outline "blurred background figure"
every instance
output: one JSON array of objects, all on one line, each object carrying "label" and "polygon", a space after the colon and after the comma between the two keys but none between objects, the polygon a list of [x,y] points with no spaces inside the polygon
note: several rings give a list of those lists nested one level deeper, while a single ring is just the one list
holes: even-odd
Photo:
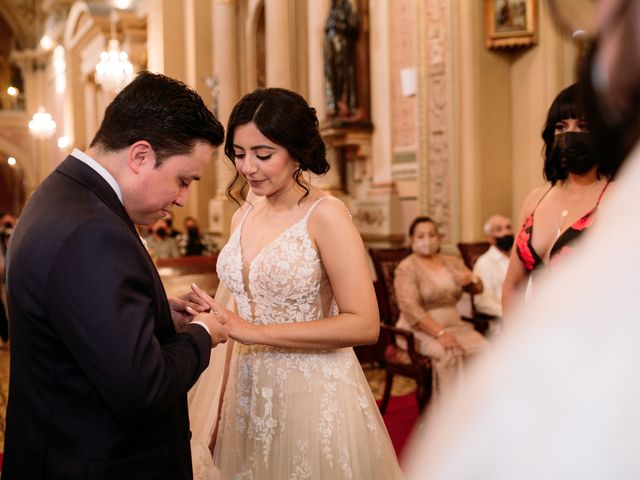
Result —
[{"label": "blurred background figure", "polygon": [[180,255],[185,256],[209,256],[215,254],[217,250],[216,245],[210,235],[201,233],[197,220],[191,216],[187,216],[184,220],[184,224],[185,232],[178,235],[177,240]]},{"label": "blurred background figure", "polygon": [[[483,291],[474,296],[474,305],[477,311],[484,314],[497,317],[502,317],[502,289],[509,262],[509,257],[514,241],[512,222],[504,216],[498,214],[490,217],[484,225],[484,232],[490,245],[489,250],[480,256],[475,263],[473,271],[481,280],[483,285]],[[496,324],[492,321],[491,325]]]},{"label": "blurred background figure", "polygon": [[0,249],[2,252],[2,254],[6,254],[6,250],[10,236],[16,224],[16,218],[12,214],[8,213],[0,213]]},{"label": "blurred background figure", "polygon": [[16,223],[16,218],[12,215],[8,213],[0,213],[0,348],[7,349],[9,336],[8,329],[8,319],[5,307],[6,303],[5,278],[5,265],[6,251],[10,237]]},{"label": "blurred background figure", "polygon": [[581,68],[587,116],[599,158],[607,154],[617,183],[600,205],[597,221],[568,258],[562,260],[539,285],[528,303],[509,313],[511,324],[469,377],[469,382],[427,419],[422,442],[415,443],[408,479],[453,480],[488,478],[493,480],[566,479],[599,480],[604,478],[627,479],[640,478],[640,459],[637,455],[637,440],[640,427],[640,385],[636,368],[640,361],[637,280],[640,263],[638,244],[640,225],[636,220],[640,195],[640,2],[631,0],[605,0],[584,3],[595,7],[595,28],[575,22],[576,17],[563,14],[570,2],[547,0],[558,23],[568,35],[579,30],[582,38],[591,34],[592,47]]},{"label": "blurred background figure", "polygon": [[580,101],[578,84],[573,84],[560,92],[550,106],[542,135],[544,142],[544,165],[543,174],[548,183],[533,190],[527,197],[522,207],[519,219],[519,228],[503,288],[503,305],[508,307],[518,293],[524,291],[523,285],[529,282],[527,291],[531,291],[532,272],[543,271],[572,249],[573,242],[592,224],[600,203],[613,175],[613,165],[608,156],[596,155],[585,114],[585,107]]},{"label": "blurred background figure", "polygon": [[166,221],[163,218],[156,221],[151,228],[151,234],[146,237],[147,247],[150,251],[153,257],[159,259],[174,258],[179,257],[179,251],[175,239],[170,236],[170,231]]},{"label": "blurred background figure", "polygon": [[8,325],[8,320],[7,313],[5,307],[5,287],[4,283],[5,273],[5,258],[4,254],[0,252],[0,348],[5,349],[7,346],[9,338]]},{"label": "blurred background figure", "polygon": [[174,223],[174,215],[172,211],[168,211],[167,215],[163,218],[165,221],[168,227],[170,236],[175,239],[182,233],[181,231],[176,229]]},{"label": "blurred background figure", "polygon": [[400,314],[396,327],[413,330],[419,352],[431,358],[433,363],[433,392],[436,397],[459,377],[466,357],[482,350],[487,342],[482,335],[475,331],[471,324],[463,321],[456,307],[464,289],[474,294],[482,291],[482,283],[464,264],[461,258],[440,254],[440,237],[435,222],[429,217],[416,217],[409,228],[412,253],[400,262],[395,272],[394,286]]}]

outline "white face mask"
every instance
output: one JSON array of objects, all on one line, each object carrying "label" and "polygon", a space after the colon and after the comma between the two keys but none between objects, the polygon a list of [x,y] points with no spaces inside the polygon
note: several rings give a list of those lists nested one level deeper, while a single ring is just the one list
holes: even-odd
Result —
[{"label": "white face mask", "polygon": [[431,256],[437,253],[439,248],[439,241],[436,239],[424,238],[422,239],[417,239],[412,242],[412,251],[417,254],[424,256]]}]

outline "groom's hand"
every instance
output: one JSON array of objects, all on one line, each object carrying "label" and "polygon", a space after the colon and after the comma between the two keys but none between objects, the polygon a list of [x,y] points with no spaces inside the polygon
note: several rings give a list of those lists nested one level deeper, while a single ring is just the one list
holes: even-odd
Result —
[{"label": "groom's hand", "polygon": [[176,298],[170,298],[168,299],[175,330],[178,332],[186,325],[192,321],[195,317],[201,313],[210,311],[210,306],[197,295],[193,292],[189,292]]}]

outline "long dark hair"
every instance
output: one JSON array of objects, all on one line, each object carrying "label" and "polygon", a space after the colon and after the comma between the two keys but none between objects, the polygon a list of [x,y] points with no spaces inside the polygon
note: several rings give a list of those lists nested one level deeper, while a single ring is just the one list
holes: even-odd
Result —
[{"label": "long dark hair", "polygon": [[[555,127],[558,122],[565,119],[587,119],[582,84],[574,83],[560,92],[556,97],[549,108],[545,125],[542,132],[544,160],[543,175],[552,185],[567,178],[569,172],[552,153],[555,139]],[[597,174],[602,177],[611,178],[615,172],[610,156],[599,154],[595,150],[593,155],[597,155]]]},{"label": "long dark hair", "polygon": [[543,177],[552,184],[564,180],[568,177],[568,170],[559,163],[551,154],[555,138],[555,128],[557,123],[565,119],[585,119],[585,113],[580,100],[578,84],[574,83],[560,92],[553,101],[548,111],[545,125],[542,132],[542,137],[544,141],[544,158]]},{"label": "long dark hair", "polygon": [[[234,134],[236,127],[250,123],[254,123],[260,132],[271,141],[286,149],[288,153],[300,165],[293,175],[294,180],[306,191],[302,198],[308,194],[308,188],[300,182],[299,176],[306,170],[318,175],[325,174],[330,167],[326,157],[326,149],[319,131],[319,124],[315,109],[309,106],[302,96],[290,90],[279,88],[267,88],[256,90],[244,96],[234,107],[230,115],[224,147],[225,154],[235,166]],[[239,205],[240,199],[233,194],[237,194],[236,184],[240,178],[238,170],[226,190],[226,196]],[[246,182],[239,191],[241,200],[246,196]]]}]

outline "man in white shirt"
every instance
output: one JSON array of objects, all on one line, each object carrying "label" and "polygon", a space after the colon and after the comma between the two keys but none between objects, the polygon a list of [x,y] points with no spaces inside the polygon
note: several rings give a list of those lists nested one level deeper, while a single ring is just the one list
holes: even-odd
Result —
[{"label": "man in white shirt", "polygon": [[501,215],[494,215],[489,218],[484,227],[484,232],[491,246],[488,251],[479,257],[474,266],[474,272],[482,281],[484,288],[480,294],[474,296],[474,306],[478,312],[497,317],[502,317],[502,287],[509,263],[509,256],[514,240],[512,224],[509,219]]}]

